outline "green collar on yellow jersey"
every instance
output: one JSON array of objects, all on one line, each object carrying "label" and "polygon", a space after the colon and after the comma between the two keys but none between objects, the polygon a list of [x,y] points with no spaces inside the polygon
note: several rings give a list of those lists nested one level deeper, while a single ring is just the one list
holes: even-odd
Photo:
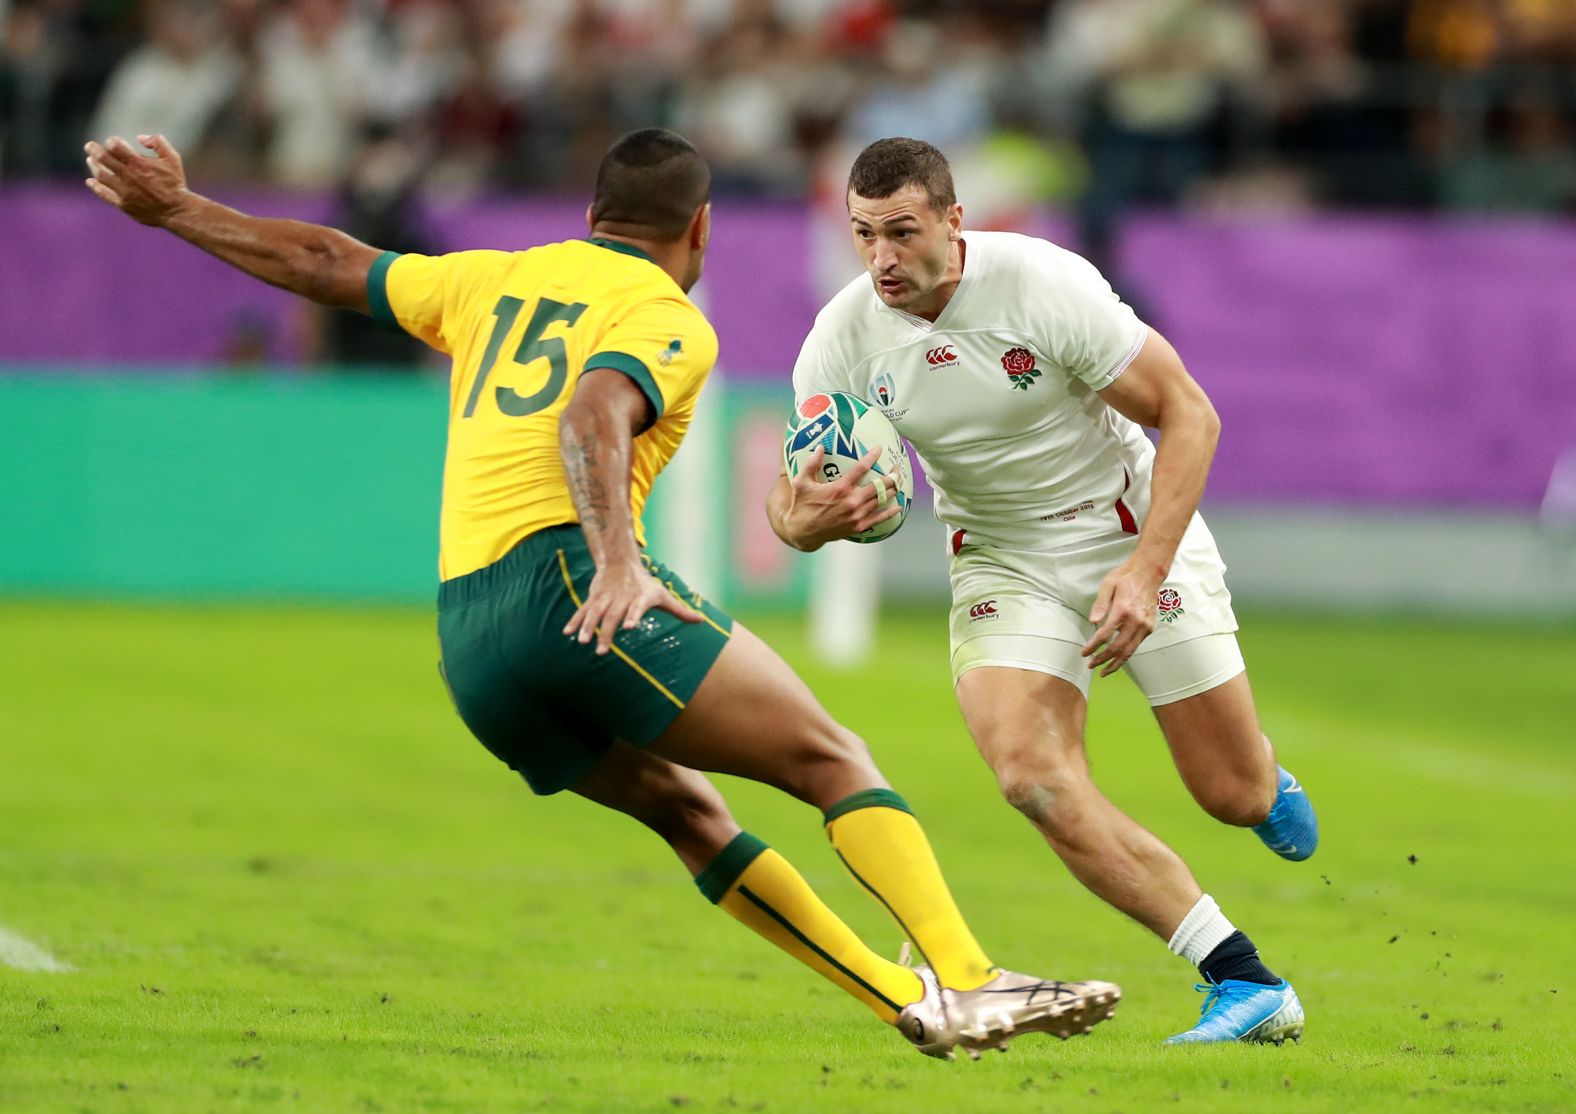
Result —
[{"label": "green collar on yellow jersey", "polygon": [[645,251],[631,244],[623,242],[601,238],[591,237],[588,242],[600,247],[630,255],[655,263],[654,259]]}]

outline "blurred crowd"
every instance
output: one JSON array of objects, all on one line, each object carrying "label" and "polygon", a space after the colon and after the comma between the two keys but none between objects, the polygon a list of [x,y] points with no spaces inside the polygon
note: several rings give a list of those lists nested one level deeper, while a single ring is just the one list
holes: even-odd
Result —
[{"label": "blurred crowd", "polygon": [[841,179],[849,150],[879,135],[906,134],[935,141],[1003,196],[992,204],[1055,204],[1077,210],[1087,236],[1098,239],[1129,206],[1183,202],[1236,208],[1322,205],[1576,211],[1576,0],[309,0],[0,0],[0,180],[77,176],[84,137],[161,131],[186,153],[190,170],[208,184],[235,180],[314,189],[356,180],[369,195],[394,196],[417,180],[426,191],[583,190],[606,143],[626,129],[658,122],[684,131],[710,156],[720,192],[774,197],[825,194]]}]

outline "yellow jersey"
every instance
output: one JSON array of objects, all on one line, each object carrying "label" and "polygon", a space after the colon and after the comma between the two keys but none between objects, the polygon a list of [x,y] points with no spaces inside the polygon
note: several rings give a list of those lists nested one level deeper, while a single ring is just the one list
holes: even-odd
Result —
[{"label": "yellow jersey", "polygon": [[549,526],[578,522],[559,451],[559,419],[584,372],[605,367],[627,375],[645,393],[656,420],[633,440],[630,501],[638,542],[646,544],[641,514],[654,480],[676,451],[693,417],[695,401],[717,357],[716,332],[676,283],[640,249],[611,240],[576,240],[514,252],[479,250],[437,256],[385,253],[373,264],[367,282],[372,316],[387,327],[403,330],[452,357],[450,408],[440,524],[440,579],[449,580],[496,562],[525,537]]}]

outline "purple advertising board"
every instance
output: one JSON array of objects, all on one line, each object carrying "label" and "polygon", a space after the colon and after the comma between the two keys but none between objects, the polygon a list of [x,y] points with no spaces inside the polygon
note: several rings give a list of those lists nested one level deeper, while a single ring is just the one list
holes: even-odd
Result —
[{"label": "purple advertising board", "polygon": [[1537,506],[1560,452],[1576,446],[1576,224],[1457,224],[1425,219],[1323,219],[1271,224],[1157,220],[1135,221],[1123,245],[1123,274],[1136,285],[1152,322],[1169,336],[1216,403],[1224,425],[1211,492],[1263,500]]},{"label": "purple advertising board", "polygon": [[[1323,216],[1229,221],[1156,214],[1132,220],[1121,241],[1112,281],[1177,347],[1222,414],[1224,432],[1209,491],[1216,501],[1535,508],[1561,452],[1576,446],[1576,224]],[[287,367],[299,362],[307,320],[302,305],[165,236],[140,228],[75,189],[37,187],[0,190],[0,367],[75,369],[123,366],[172,373],[220,364],[239,329],[261,330],[273,359]],[[702,300],[721,337],[722,364],[730,377],[786,384],[795,353],[818,308],[811,214],[799,206],[755,206],[719,200]],[[423,221],[432,241],[446,250],[531,244],[585,234],[582,203],[510,199],[431,205]],[[331,220],[332,204],[321,199],[248,196],[236,202],[268,215]]]}]

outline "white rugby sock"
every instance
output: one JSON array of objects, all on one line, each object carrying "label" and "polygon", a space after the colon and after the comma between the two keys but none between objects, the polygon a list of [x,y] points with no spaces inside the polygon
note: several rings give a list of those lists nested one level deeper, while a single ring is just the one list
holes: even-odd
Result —
[{"label": "white rugby sock", "polygon": [[1205,893],[1186,915],[1168,942],[1169,949],[1197,966],[1221,943],[1237,930],[1220,910],[1215,900]]}]

